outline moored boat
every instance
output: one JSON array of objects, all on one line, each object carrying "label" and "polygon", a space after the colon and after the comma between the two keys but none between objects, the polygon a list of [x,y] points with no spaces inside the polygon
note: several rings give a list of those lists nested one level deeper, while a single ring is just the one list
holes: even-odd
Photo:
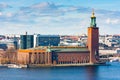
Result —
[{"label": "moored boat", "polygon": [[9,67],[7,68],[27,68],[27,65],[23,65],[17,64],[11,64],[7,66]]}]

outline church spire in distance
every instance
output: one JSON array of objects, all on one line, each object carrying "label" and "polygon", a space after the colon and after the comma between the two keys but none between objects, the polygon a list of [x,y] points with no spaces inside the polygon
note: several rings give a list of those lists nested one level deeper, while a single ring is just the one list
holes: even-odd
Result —
[{"label": "church spire in distance", "polygon": [[96,27],[96,19],[94,11],[94,8],[92,11],[91,21],[90,26],[92,27]]}]

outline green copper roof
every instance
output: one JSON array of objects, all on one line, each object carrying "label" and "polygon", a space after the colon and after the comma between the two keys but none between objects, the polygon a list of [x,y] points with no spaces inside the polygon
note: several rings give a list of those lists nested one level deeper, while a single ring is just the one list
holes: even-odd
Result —
[{"label": "green copper roof", "polygon": [[94,14],[95,14],[94,11],[92,13],[90,26],[92,27],[96,27],[96,18]]},{"label": "green copper roof", "polygon": [[63,47],[58,46],[54,47],[51,46],[50,48],[50,46],[46,47],[40,46],[35,48],[31,48],[28,50],[46,50],[48,52],[53,52],[51,51],[60,52],[89,52],[88,48],[84,47],[69,47],[61,46]]},{"label": "green copper roof", "polygon": [[51,51],[60,52],[87,52],[90,51],[86,48],[51,48]]}]

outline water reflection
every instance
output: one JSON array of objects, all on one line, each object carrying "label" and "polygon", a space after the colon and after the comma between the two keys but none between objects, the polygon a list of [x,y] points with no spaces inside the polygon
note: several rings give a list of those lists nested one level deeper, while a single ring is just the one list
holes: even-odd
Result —
[{"label": "water reflection", "polygon": [[30,73],[28,74],[32,73],[37,74],[34,76],[40,76],[39,79],[50,80],[54,80],[52,79],[57,80],[75,80],[73,79],[78,80],[100,80],[99,77],[100,76],[99,73],[99,66],[85,66],[87,67],[84,66],[82,67],[57,67],[43,68],[35,68],[37,69],[34,68],[26,69],[27,71],[27,76],[29,71]]},{"label": "water reflection", "polygon": [[41,68],[34,68],[20,69],[16,69],[4,68],[0,68],[0,80],[9,80],[7,79],[12,80],[120,80],[120,63],[116,63],[109,66],[88,66],[84,67],[86,66],[76,67],[57,67]]},{"label": "water reflection", "polygon": [[87,80],[99,80],[99,66],[90,66],[86,68],[86,72]]}]

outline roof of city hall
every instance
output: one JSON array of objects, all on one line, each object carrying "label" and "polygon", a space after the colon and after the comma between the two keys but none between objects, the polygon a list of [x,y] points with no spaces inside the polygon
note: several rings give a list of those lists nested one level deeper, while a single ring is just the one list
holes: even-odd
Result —
[{"label": "roof of city hall", "polygon": [[40,46],[38,47],[26,49],[19,49],[18,52],[59,52],[57,53],[62,52],[70,52],[68,53],[73,52],[89,52],[88,48],[87,47],[73,46]]}]

